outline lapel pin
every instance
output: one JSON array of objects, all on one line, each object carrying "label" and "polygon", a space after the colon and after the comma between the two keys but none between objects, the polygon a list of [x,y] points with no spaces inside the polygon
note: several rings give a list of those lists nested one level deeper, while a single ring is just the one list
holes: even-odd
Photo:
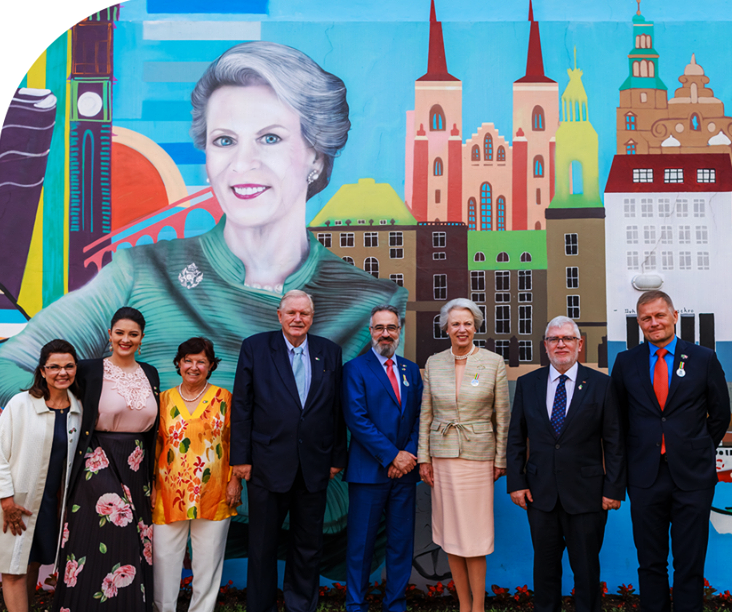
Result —
[{"label": "lapel pin", "polygon": [[677,376],[682,377],[684,377],[686,374],[684,367],[684,362],[680,362],[678,370],[676,372]]},{"label": "lapel pin", "polygon": [[320,358],[316,356],[315,359],[316,361],[320,361]]},{"label": "lapel pin", "polygon": [[403,385],[407,387],[409,386],[409,382],[408,382],[405,374],[403,374]]},{"label": "lapel pin", "polygon": [[582,384],[581,383],[578,387],[578,390],[582,390],[583,386],[582,388]]},{"label": "lapel pin", "polygon": [[685,354],[681,354],[681,356],[680,356],[682,360],[688,359],[688,356]]},{"label": "lapel pin", "polygon": [[479,375],[476,373],[470,384],[475,387],[477,387],[479,384]]}]

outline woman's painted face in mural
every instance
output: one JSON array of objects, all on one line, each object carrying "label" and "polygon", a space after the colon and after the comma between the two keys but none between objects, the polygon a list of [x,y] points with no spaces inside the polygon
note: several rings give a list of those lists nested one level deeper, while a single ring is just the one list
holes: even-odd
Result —
[{"label": "woman's painted face in mural", "polygon": [[264,226],[279,220],[301,205],[303,217],[308,185],[307,177],[312,170],[321,171],[322,163],[316,152],[302,137],[300,119],[295,111],[280,101],[270,87],[262,85],[249,86],[225,86],[216,90],[209,99],[207,109],[206,169],[213,190],[229,222],[246,227]]}]

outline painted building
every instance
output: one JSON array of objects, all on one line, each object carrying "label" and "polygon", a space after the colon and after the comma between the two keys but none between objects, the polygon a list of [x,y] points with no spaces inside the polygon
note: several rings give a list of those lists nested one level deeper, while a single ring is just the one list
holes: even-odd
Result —
[{"label": "painted building", "polygon": [[483,313],[485,321],[476,334],[475,344],[498,353],[513,367],[523,364],[540,364],[543,352],[542,340],[547,320],[547,269],[546,230],[533,231],[512,231],[499,234],[468,230],[468,240],[469,298],[476,302]]},{"label": "painted building", "polygon": [[575,320],[585,341],[580,360],[584,362],[597,363],[602,367],[607,367],[606,337],[607,333],[605,283],[605,211],[599,191],[598,136],[590,121],[588,100],[582,81],[582,70],[577,68],[575,56],[575,68],[568,70],[569,82],[562,96],[562,121],[556,132],[556,193],[546,211],[547,259],[547,318],[563,315]]},{"label": "painted building", "polygon": [[635,306],[641,291],[660,288],[671,296],[680,314],[677,332],[683,339],[715,349],[726,371],[732,371],[732,325],[724,314],[732,299],[732,286],[723,280],[732,266],[732,243],[727,236],[732,223],[732,167],[729,154],[671,154],[615,156],[605,191],[607,246],[607,284],[608,340],[611,357],[638,344],[642,337],[637,324]]},{"label": "painted building", "polygon": [[629,75],[620,88],[620,103],[616,110],[617,154],[702,153],[732,152],[732,118],[724,116],[724,103],[715,97],[712,89],[706,86],[711,81],[697,61],[694,53],[678,80],[681,84],[671,99],[667,99],[667,88],[659,76],[659,55],[654,46],[656,42],[653,22],[646,21],[639,9],[633,19],[633,47],[628,57]]}]

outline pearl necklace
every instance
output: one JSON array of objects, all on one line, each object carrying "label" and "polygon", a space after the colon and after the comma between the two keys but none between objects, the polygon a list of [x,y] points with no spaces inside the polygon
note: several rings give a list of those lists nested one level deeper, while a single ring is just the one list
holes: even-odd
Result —
[{"label": "pearl necklace", "polygon": [[450,347],[450,352],[453,357],[457,360],[466,360],[472,353],[475,347],[476,346],[472,345],[468,353],[464,355],[455,355],[453,351],[452,352],[452,347]]},{"label": "pearl necklace", "polygon": [[199,399],[207,389],[209,385],[208,381],[204,386],[202,390],[198,395],[191,399],[185,397],[182,392],[182,383],[178,385],[178,390],[180,395],[182,399],[187,402],[193,402]]}]

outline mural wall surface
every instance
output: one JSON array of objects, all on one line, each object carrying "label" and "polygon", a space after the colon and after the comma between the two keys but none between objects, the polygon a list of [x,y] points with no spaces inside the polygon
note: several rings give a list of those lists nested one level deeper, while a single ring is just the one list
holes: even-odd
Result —
[{"label": "mural wall surface", "polygon": [[[347,360],[369,348],[368,314],[373,305],[390,301],[406,313],[403,355],[423,366],[429,356],[450,346],[437,321],[440,307],[449,299],[469,296],[487,315],[475,343],[504,357],[512,379],[548,362],[541,342],[546,321],[559,314],[575,319],[585,340],[581,362],[608,371],[618,353],[642,340],[633,310],[640,291],[658,287],[671,294],[681,314],[677,332],[682,338],[715,349],[728,376],[732,378],[732,326],[722,307],[732,301],[732,118],[724,106],[732,102],[730,22],[708,2],[556,2],[545,0],[505,3],[410,0],[392,7],[324,1],[305,5],[291,0],[133,0],[98,11],[59,36],[27,71],[10,104],[0,138],[0,405],[28,383],[41,345],[55,336],[69,339],[84,358],[107,355],[107,326],[112,313],[123,304],[138,307],[148,319],[143,358],[158,368],[164,389],[180,382],[172,362],[178,344],[194,334],[211,338],[222,361],[211,382],[231,389],[241,339],[277,327],[276,306],[284,290],[301,287],[316,296],[315,332],[339,343]],[[292,45],[346,83],[351,128],[345,148],[335,157],[329,184],[307,202],[294,223],[283,223],[277,208],[252,211],[219,192],[203,151],[191,139],[191,90],[211,62],[236,43],[260,40]],[[511,503],[500,481],[496,497],[496,552],[488,558],[488,584],[531,585],[531,545],[525,513]],[[732,434],[718,451],[719,484],[715,497],[706,576],[716,588],[732,589],[727,563],[732,539]],[[611,589],[638,580],[628,505],[610,514],[602,557],[603,578]],[[344,580],[347,486],[338,479],[330,483],[323,579]],[[429,493],[421,484],[413,582],[446,578],[447,560],[431,542]],[[243,585],[248,539],[246,494],[228,537],[226,579]],[[301,245],[302,259],[286,268],[292,245]],[[568,566],[563,591],[572,590]],[[265,241],[252,228],[267,227]]]}]

